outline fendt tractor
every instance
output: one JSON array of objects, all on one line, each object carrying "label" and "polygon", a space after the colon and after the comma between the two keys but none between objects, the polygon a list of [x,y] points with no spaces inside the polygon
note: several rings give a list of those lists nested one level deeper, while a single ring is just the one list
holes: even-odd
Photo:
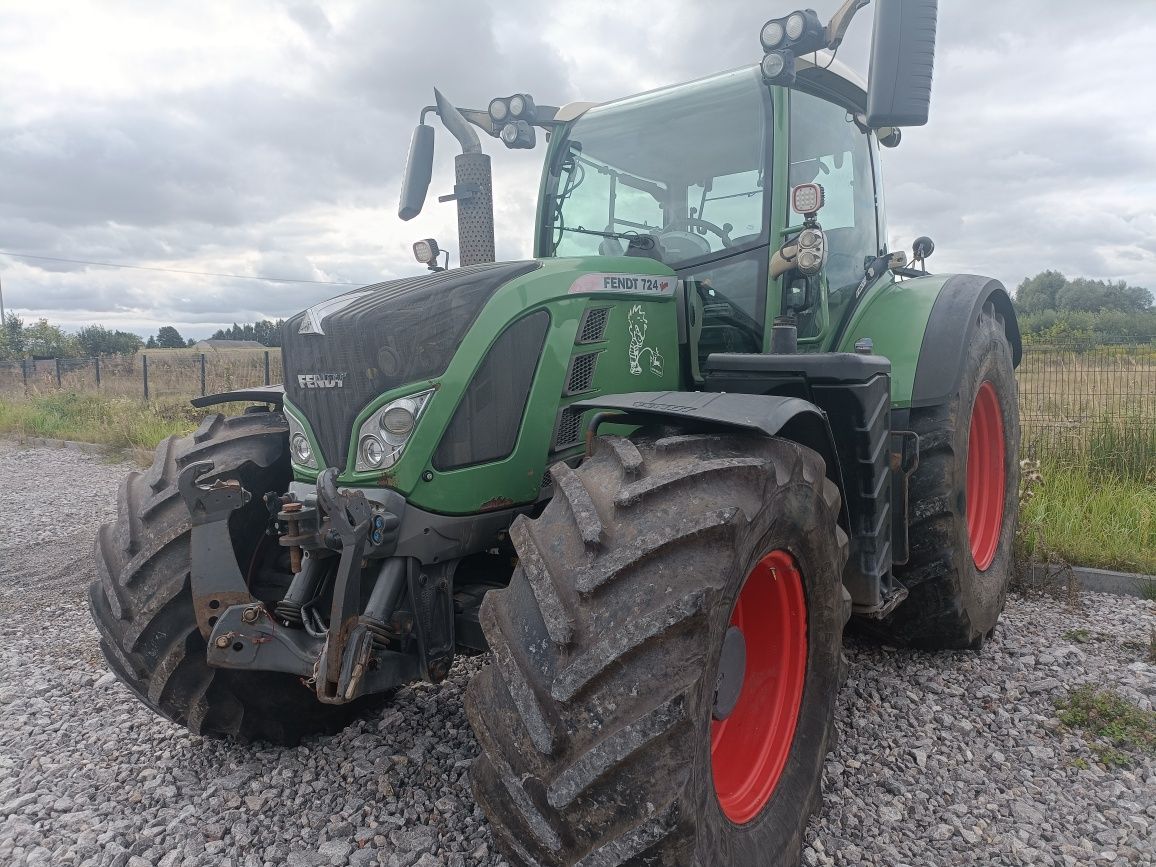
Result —
[{"label": "fendt tractor", "polygon": [[[432,176],[435,115],[460,145],[454,186],[460,267],[446,268],[433,239],[414,244],[429,273],[354,289],[293,316],[284,327],[284,385],[235,391],[193,401],[200,406],[246,401],[242,414],[209,416],[193,435],[162,442],[151,470],[130,475],[120,488],[118,520],[100,529],[91,605],[110,667],[152,710],[201,735],[287,744],[336,730],[407,682],[445,680],[457,654],[490,653],[465,695],[479,750],[471,780],[500,848],[513,865],[796,865],[834,731],[833,710],[846,667],[840,644],[849,619],[888,641],[924,648],[978,649],[991,634],[1004,603],[1018,503],[1017,325],[1005,287],[986,276],[928,274],[931,239],[916,238],[911,255],[888,249],[878,151],[928,118],[937,12],[935,0],[877,0],[867,85],[832,56],[864,0],[848,0],[826,25],[809,9],[764,23],[760,64],[610,102],[545,106],[524,93],[493,99],[485,109],[458,109],[438,91],[412,136],[398,216],[419,214]],[[517,150],[546,139],[532,260],[495,263],[490,161],[478,130]]]}]

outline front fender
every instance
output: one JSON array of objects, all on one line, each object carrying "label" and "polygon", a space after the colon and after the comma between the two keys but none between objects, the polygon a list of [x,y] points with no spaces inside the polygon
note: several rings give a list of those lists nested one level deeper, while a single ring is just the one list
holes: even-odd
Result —
[{"label": "front fender", "polygon": [[983,276],[961,274],[957,275],[931,275],[900,281],[893,279],[874,286],[852,317],[838,351],[854,351],[855,341],[868,337],[874,342],[874,352],[891,360],[892,405],[896,408],[937,405],[957,390],[964,356],[982,306],[990,300],[1002,316],[1013,355],[1013,364],[1018,366],[1022,353],[1020,334],[1010,296],[999,281]]},{"label": "front fender", "polygon": [[789,439],[817,451],[824,459],[827,477],[837,485],[842,496],[842,512],[840,523],[846,528],[850,526],[842,472],[833,434],[826,413],[816,405],[800,398],[775,395],[728,393],[667,391],[663,392],[636,392],[611,395],[576,402],[573,406],[589,409],[607,410],[624,415],[593,416],[591,434],[600,422],[639,425],[667,422],[697,430],[735,430]]}]

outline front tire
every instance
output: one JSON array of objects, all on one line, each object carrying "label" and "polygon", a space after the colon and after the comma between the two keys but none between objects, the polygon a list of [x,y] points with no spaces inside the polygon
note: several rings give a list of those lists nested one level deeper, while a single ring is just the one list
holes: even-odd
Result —
[{"label": "front tire", "polygon": [[[101,526],[96,542],[98,578],[89,589],[90,610],[100,635],[100,647],[112,671],[153,711],[197,734],[246,742],[259,740],[292,747],[307,735],[340,731],[365,704],[367,700],[339,706],[321,704],[300,679],[289,674],[212,668],[206,663],[206,642],[197,625],[190,587],[191,533],[187,509],[175,483],[181,469],[194,461],[211,460],[216,468],[205,480],[235,478],[254,495],[249,504],[230,515],[230,535],[243,573],[264,536],[268,515],[260,498],[266,491],[286,491],[290,479],[286,422],[280,413],[257,412],[229,418],[218,414],[205,419],[198,431],[188,437],[170,437],[158,445],[153,465],[146,473],[133,472],[121,483],[117,521]],[[284,592],[284,586],[249,587],[260,598]]]},{"label": "front tire", "polygon": [[[849,609],[840,581],[848,540],[837,524],[840,497],[817,454],[786,440],[730,436],[668,436],[634,442],[611,436],[597,441],[594,455],[575,471],[561,463],[552,468],[557,494],[537,521],[519,520],[510,530],[520,559],[509,588],[487,594],[481,617],[494,660],[470,685],[465,704],[482,752],[472,771],[475,792],[507,857],[517,865],[734,865],[797,864],[807,820],[820,799],[820,774],[833,730],[833,714],[841,670],[841,634]],[[745,640],[746,666],[722,661],[728,634],[737,628]],[[719,671],[746,675],[729,716]]]}]

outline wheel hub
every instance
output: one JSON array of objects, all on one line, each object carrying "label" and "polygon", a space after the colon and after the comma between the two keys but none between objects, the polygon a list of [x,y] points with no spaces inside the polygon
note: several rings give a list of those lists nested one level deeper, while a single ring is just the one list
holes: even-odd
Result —
[{"label": "wheel hub", "polygon": [[712,718],[717,721],[722,721],[729,717],[738,703],[745,679],[746,659],[746,642],[741,629],[735,625],[728,628],[724,639],[717,678]]}]

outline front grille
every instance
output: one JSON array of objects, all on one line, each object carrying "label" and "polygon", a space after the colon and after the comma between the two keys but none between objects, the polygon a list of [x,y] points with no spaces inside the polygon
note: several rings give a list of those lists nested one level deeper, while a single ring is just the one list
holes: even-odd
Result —
[{"label": "front grille", "polygon": [[581,440],[581,426],[582,410],[570,407],[564,407],[559,413],[555,431],[554,444],[554,450],[561,450],[578,444]]},{"label": "front grille", "polygon": [[571,359],[565,392],[566,396],[575,395],[590,390],[592,386],[599,353],[595,352],[577,356]]},{"label": "front grille", "polygon": [[468,329],[491,296],[505,283],[538,267],[536,262],[515,262],[459,268],[365,287],[296,315],[287,322],[283,333],[286,399],[304,415],[316,436],[323,457],[329,466],[345,467],[356,415],[375,397],[394,388],[443,374]]},{"label": "front grille", "polygon": [[575,343],[586,344],[603,341],[611,308],[595,308],[587,310],[580,325],[578,338]]}]

